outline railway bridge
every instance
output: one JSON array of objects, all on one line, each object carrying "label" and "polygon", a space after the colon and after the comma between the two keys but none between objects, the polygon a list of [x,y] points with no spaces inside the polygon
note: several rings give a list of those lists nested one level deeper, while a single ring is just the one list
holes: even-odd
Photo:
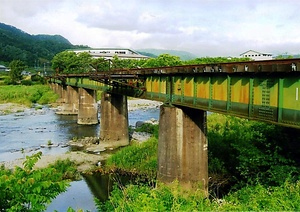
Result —
[{"label": "railway bridge", "polygon": [[285,60],[277,60],[255,61],[224,63],[148,68],[114,70],[107,72],[95,72],[80,74],[61,74],[53,76],[48,81],[53,90],[60,95],[63,108],[62,114],[78,114],[78,124],[98,124],[98,109],[96,101],[96,91],[102,91],[101,101],[100,144],[113,147],[129,145],[128,126],[127,96],[159,101],[164,103],[160,108],[158,153],[158,180],[165,182],[170,182],[176,179],[184,186],[191,187],[200,183],[206,195],[207,194],[208,180],[208,157],[207,152],[208,144],[206,134],[206,111],[231,115],[249,119],[262,121],[300,129],[300,59],[289,59]]}]

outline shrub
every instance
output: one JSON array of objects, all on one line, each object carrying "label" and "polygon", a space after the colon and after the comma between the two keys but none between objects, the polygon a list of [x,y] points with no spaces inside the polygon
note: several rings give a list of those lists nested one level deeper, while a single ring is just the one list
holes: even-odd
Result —
[{"label": "shrub", "polygon": [[52,199],[56,197],[60,193],[66,190],[66,187],[70,184],[62,179],[63,174],[54,168],[37,169],[33,169],[34,165],[40,158],[42,153],[40,152],[30,156],[26,156],[26,160],[23,164],[24,168],[17,167],[13,170],[7,170],[3,165],[0,169],[0,211],[43,211],[46,209],[46,205],[50,203]]},{"label": "shrub", "polygon": [[135,129],[137,130],[134,131],[141,132],[146,132],[151,134],[156,138],[158,138],[159,132],[159,125],[155,125],[150,123],[143,123],[142,125]]},{"label": "shrub", "polygon": [[138,172],[141,174],[146,174],[153,178],[156,176],[157,164],[157,139],[153,137],[147,141],[142,143],[136,143],[130,146],[125,147],[120,150],[109,158],[107,159],[106,164],[106,168],[113,168],[117,167],[121,169],[125,170],[129,172]]},{"label": "shrub", "polygon": [[[286,145],[287,141],[292,140],[291,135],[284,133],[285,128],[261,122],[251,121],[234,117],[213,114],[209,116],[208,122],[213,120],[217,122],[209,123],[208,132],[210,163],[209,162],[210,170],[214,170],[214,172],[224,173],[224,167],[227,167],[225,172],[229,173],[232,177],[231,179],[242,186],[245,184],[255,184],[259,182],[265,185],[278,186],[288,178],[299,175],[299,168],[297,168],[295,162],[288,153],[289,151],[283,151]],[[298,141],[300,138],[296,130],[294,137],[298,137]],[[222,161],[222,167],[218,161]],[[297,177],[293,179],[297,181]]]},{"label": "shrub", "polygon": [[48,166],[51,168],[53,168],[63,174],[62,178],[65,179],[75,180],[79,180],[81,178],[76,166],[75,162],[74,162],[69,159],[65,159],[67,160],[58,160],[53,164]]},{"label": "shrub", "polygon": [[212,203],[207,199],[204,198],[201,191],[187,193],[182,191],[180,185],[179,187],[178,182],[174,182],[171,186],[166,186],[161,184],[156,188],[151,188],[147,186],[143,185],[129,185],[122,187],[115,186],[110,196],[108,201],[104,203],[96,200],[96,204],[99,211],[204,211],[215,210],[216,204]]},{"label": "shrub", "polygon": [[300,182],[295,183],[291,183],[287,181],[280,186],[276,187],[265,187],[260,184],[253,186],[247,186],[238,191],[233,193],[229,195],[225,198],[225,203],[221,206],[222,210],[229,211],[235,210],[242,211],[300,211]]},{"label": "shrub", "polygon": [[23,85],[29,86],[33,84],[31,80],[22,80],[21,83]]}]

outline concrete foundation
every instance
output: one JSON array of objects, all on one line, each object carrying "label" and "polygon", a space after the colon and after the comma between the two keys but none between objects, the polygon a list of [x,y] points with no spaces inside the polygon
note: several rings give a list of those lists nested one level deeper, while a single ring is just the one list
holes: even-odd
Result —
[{"label": "concrete foundation", "polygon": [[127,97],[126,96],[115,94],[111,94],[103,92],[101,100],[101,108],[100,131],[100,144],[109,147],[114,147],[125,146],[129,144],[128,121]]},{"label": "concrete foundation", "polygon": [[79,99],[78,88],[70,86],[64,86],[62,92],[62,98],[63,102],[61,102],[61,110],[57,111],[57,114],[70,115],[78,114],[79,103]]},{"label": "concrete foundation", "polygon": [[204,195],[208,196],[208,158],[207,149],[208,145],[206,135],[206,111],[189,108],[179,108],[162,105],[160,109],[159,131],[158,152],[158,180],[165,183],[170,183],[177,179],[182,187],[188,189],[198,189],[199,187],[204,191]]},{"label": "concrete foundation", "polygon": [[98,106],[96,100],[96,91],[94,90],[79,88],[78,91],[79,95],[79,99],[78,118],[77,123],[79,124],[88,125],[97,124],[99,123],[98,118]]}]

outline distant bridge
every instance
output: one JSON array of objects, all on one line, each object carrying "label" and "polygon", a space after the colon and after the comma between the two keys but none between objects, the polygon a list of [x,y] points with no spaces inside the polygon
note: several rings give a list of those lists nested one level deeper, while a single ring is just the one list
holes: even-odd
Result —
[{"label": "distant bridge", "polygon": [[[185,182],[203,181],[203,185],[207,190],[207,150],[206,127],[206,111],[221,113],[251,119],[268,122],[300,129],[300,59],[236,62],[165,67],[115,70],[108,72],[94,72],[83,74],[60,74],[48,79],[52,87],[62,97],[65,108],[65,113],[78,113],[78,123],[87,124],[98,123],[97,117],[97,111],[91,112],[95,101],[95,90],[104,91],[101,102],[100,139],[105,143],[113,143],[113,140],[119,140],[119,146],[128,144],[128,132],[123,133],[128,127],[127,96],[153,100],[164,102],[160,114],[159,155],[158,177],[164,181],[179,179]],[[91,102],[84,102],[87,98]]]}]

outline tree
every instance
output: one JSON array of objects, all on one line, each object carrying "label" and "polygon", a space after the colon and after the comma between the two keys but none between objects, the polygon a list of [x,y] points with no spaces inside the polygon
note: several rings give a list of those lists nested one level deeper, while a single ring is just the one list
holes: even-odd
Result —
[{"label": "tree", "polygon": [[52,60],[52,67],[57,73],[61,73],[67,70],[71,67],[71,65],[75,59],[76,57],[76,53],[74,52],[68,51],[64,51],[55,55]]},{"label": "tree", "polygon": [[92,59],[91,64],[91,66],[97,71],[95,72],[102,71],[108,71],[110,70],[111,60],[108,60],[104,58],[100,57],[101,58]]},{"label": "tree", "polygon": [[294,57],[291,55],[283,54],[285,55],[280,55],[276,56],[275,60],[276,59],[291,59]]},{"label": "tree", "polygon": [[80,53],[77,55],[75,52],[71,51],[66,51],[59,53],[53,57],[52,64],[52,68],[58,73],[82,73],[87,72],[91,69],[90,67],[91,61],[92,59],[90,54],[86,52]]},{"label": "tree", "polygon": [[174,56],[167,54],[161,54],[156,58],[152,58],[146,61],[144,65],[144,67],[156,67],[171,66],[182,65],[182,62],[178,56]]},{"label": "tree", "polygon": [[84,73],[90,71],[91,69],[92,56],[88,53],[87,52],[83,52],[78,54],[76,59],[77,63],[75,67],[77,70],[74,71],[80,73]]},{"label": "tree", "polygon": [[25,63],[19,60],[14,60],[10,63],[9,68],[10,66],[10,71],[9,75],[12,83],[15,84],[22,79],[22,72],[26,67]]}]

